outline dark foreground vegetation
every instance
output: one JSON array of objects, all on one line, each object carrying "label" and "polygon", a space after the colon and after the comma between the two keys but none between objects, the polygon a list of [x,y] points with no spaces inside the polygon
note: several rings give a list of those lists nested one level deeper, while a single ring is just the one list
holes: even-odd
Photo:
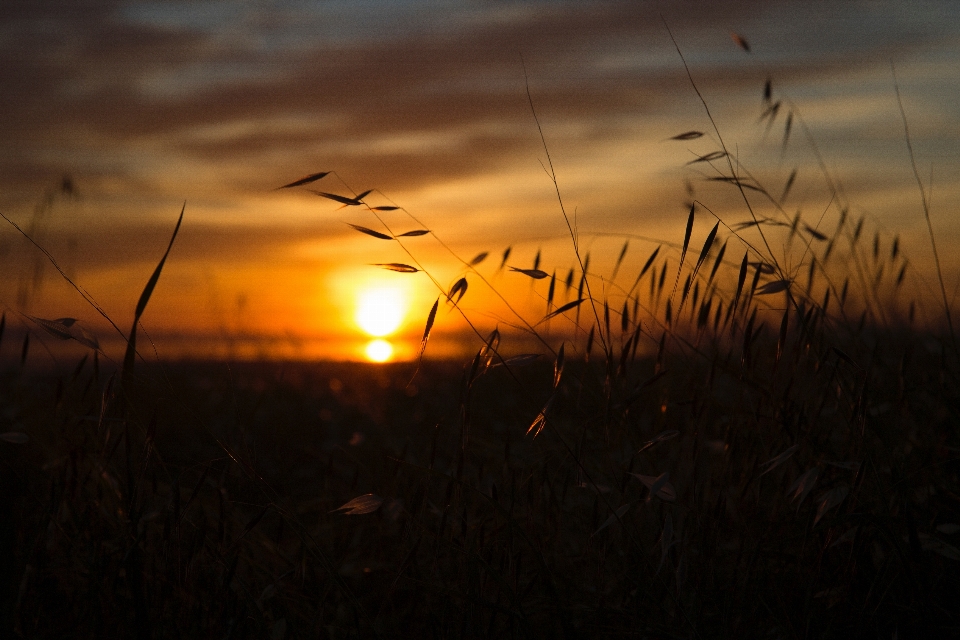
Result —
[{"label": "dark foreground vegetation", "polygon": [[[143,370],[121,398],[91,360],[55,376],[33,377],[9,365],[2,376],[3,431],[29,434],[29,443],[2,441],[2,631],[20,637],[446,637],[908,637],[921,632],[943,637],[960,632],[956,596],[960,589],[960,497],[956,383],[931,342],[904,335],[899,342],[863,352],[820,351],[795,345],[774,370],[772,357],[759,358],[749,370],[737,363],[697,363],[665,355],[662,363],[629,360],[612,386],[603,364],[566,363],[546,427],[536,439],[524,434],[552,390],[553,370],[543,362],[517,368],[520,384],[501,366],[475,373],[457,364],[426,365],[409,388],[410,366],[194,363]],[[352,515],[336,508],[368,493],[367,501]],[[767,339],[756,350],[772,354],[777,346]]]}]

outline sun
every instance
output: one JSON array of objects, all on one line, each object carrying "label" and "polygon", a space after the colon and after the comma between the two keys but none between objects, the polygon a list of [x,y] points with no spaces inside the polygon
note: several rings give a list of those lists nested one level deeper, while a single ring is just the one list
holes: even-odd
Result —
[{"label": "sun", "polygon": [[362,292],[358,298],[355,319],[360,328],[370,336],[378,338],[390,335],[396,331],[402,323],[405,313],[405,304],[404,297],[400,289],[395,287],[382,286],[367,289]]},{"label": "sun", "polygon": [[365,349],[365,355],[370,361],[379,363],[387,361],[391,359],[394,350],[392,344],[385,340],[377,339],[368,343]]}]

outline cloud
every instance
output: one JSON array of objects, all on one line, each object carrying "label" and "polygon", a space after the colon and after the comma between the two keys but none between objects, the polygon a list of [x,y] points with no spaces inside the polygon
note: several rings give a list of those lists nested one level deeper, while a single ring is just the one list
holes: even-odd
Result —
[{"label": "cloud", "polygon": [[[170,160],[180,155],[207,162],[253,165],[230,187],[261,189],[302,169],[307,162],[322,161],[352,175],[379,176],[380,187],[407,189],[490,170],[535,154],[537,142],[525,93],[521,56],[526,65],[537,110],[553,123],[593,123],[578,137],[594,145],[622,135],[624,121],[665,113],[692,97],[659,16],[652,8],[636,2],[477,5],[446,20],[436,18],[417,29],[417,6],[387,9],[384,17],[353,38],[307,39],[290,11],[271,21],[268,13],[238,12],[236,3],[214,3],[205,15],[224,15],[224,24],[195,13],[192,22],[166,20],[150,5],[86,2],[82,12],[48,4],[36,12],[25,3],[3,10],[4,31],[11,35],[0,49],[0,135],[9,152],[2,168],[20,184],[65,171],[120,172],[135,176],[139,170],[136,157],[74,166],[95,153],[116,158],[124,148]],[[779,82],[795,83],[875,62],[878,51],[920,46],[940,33],[930,25],[926,33],[904,15],[875,15],[851,35],[852,13],[835,8],[814,34],[794,3],[694,3],[678,1],[662,5],[705,90],[759,91],[760,66],[730,43],[726,27],[748,26],[757,33],[756,57],[776,46],[774,35],[783,33],[792,48],[771,51]],[[765,16],[789,13],[801,22],[790,29],[765,23]],[[405,149],[392,149],[382,142],[404,137],[412,141]],[[328,16],[301,15],[308,27]],[[302,35],[284,40],[279,35],[285,28]],[[258,164],[269,158],[273,176]],[[220,126],[223,135],[200,135]],[[350,4],[343,4],[339,15],[349,15]]]}]

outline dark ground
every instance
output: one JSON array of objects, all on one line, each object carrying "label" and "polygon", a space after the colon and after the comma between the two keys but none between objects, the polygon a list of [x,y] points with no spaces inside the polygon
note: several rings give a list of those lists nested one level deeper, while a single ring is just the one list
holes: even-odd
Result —
[{"label": "dark ground", "polygon": [[[551,391],[552,361],[521,368],[522,388],[499,366],[466,383],[464,363],[425,363],[412,385],[413,365],[196,362],[139,368],[123,392],[90,362],[55,375],[24,372],[11,363],[0,380],[0,432],[25,432],[27,444],[1,442],[0,583],[5,637],[411,637],[473,638],[486,637],[946,637],[960,633],[958,534],[949,525],[960,522],[955,398],[932,368],[897,395],[895,380],[862,400],[862,414],[844,399],[856,370],[818,374],[806,380],[781,371],[766,392],[709,368],[680,366],[628,403],[623,389],[651,378],[654,362],[635,362],[606,400],[590,390],[605,388],[603,367],[569,364],[549,428],[535,439],[524,434]],[[654,498],[632,472],[654,477],[666,469],[677,501]],[[806,469],[819,469],[818,484],[799,505],[785,492]],[[347,516],[336,508],[365,493],[380,501],[375,512]],[[796,440],[805,447],[767,476],[761,466]],[[857,494],[817,519],[822,502],[838,487]],[[672,428],[681,434],[638,455],[639,445]]]}]

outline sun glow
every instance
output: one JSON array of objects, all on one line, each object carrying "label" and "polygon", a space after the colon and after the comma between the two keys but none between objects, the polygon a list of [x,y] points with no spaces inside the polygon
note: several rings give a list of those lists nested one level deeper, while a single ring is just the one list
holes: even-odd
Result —
[{"label": "sun glow", "polygon": [[398,288],[388,287],[369,288],[362,292],[359,297],[355,317],[357,324],[369,335],[377,338],[393,334],[399,327],[405,314],[405,303],[403,294]]},{"label": "sun glow", "polygon": [[366,345],[365,352],[367,358],[373,362],[385,362],[391,359],[394,350],[392,344],[386,340],[378,339],[370,342]]}]

